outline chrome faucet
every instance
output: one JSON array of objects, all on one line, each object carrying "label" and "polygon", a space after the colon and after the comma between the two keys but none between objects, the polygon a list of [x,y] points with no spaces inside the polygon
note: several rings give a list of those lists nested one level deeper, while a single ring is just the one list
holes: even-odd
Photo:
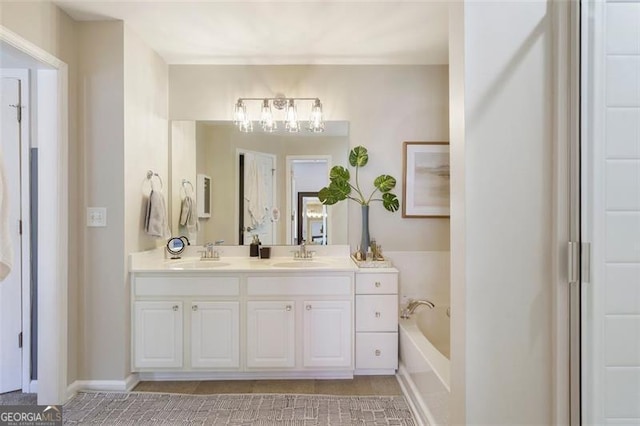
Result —
[{"label": "chrome faucet", "polygon": [[420,306],[427,306],[431,309],[435,308],[434,303],[430,301],[425,299],[421,300],[416,300],[410,299],[406,307],[402,311],[401,318],[406,319],[410,318],[410,315],[413,314],[416,309]]},{"label": "chrome faucet", "polygon": [[294,251],[294,259],[298,260],[311,259],[313,258],[314,251],[308,250],[307,250],[305,241],[303,240],[302,240],[297,251]]},{"label": "chrome faucet", "polygon": [[[200,250],[201,256],[200,260],[219,260],[220,256],[219,252],[218,250],[214,250],[214,244],[212,243],[207,243],[203,246],[205,250],[201,251]],[[217,243],[216,241],[216,245],[218,245]]]}]

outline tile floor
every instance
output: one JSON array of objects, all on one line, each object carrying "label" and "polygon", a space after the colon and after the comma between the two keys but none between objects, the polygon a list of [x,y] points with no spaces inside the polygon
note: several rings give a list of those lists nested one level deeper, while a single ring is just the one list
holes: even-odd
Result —
[{"label": "tile floor", "polygon": [[374,395],[378,396],[403,395],[395,376],[357,376],[352,379],[326,380],[301,379],[297,380],[235,380],[213,381],[151,381],[141,382],[132,390],[139,392],[160,392],[194,394],[235,394],[268,393],[309,394],[336,395]]}]

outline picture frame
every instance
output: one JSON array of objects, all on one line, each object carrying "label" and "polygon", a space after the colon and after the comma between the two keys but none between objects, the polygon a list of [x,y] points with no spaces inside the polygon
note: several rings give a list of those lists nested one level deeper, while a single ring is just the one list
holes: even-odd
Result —
[{"label": "picture frame", "polygon": [[403,185],[402,218],[441,218],[450,217],[450,189],[449,142],[403,142]]}]

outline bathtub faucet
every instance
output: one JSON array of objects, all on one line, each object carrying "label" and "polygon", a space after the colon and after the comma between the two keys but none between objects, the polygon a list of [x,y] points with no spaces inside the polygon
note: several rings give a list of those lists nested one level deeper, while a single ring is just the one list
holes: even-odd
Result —
[{"label": "bathtub faucet", "polygon": [[408,319],[412,313],[413,314],[417,307],[422,305],[427,306],[431,309],[435,308],[434,303],[426,299],[422,300],[416,300],[410,299],[406,307],[402,310],[401,319]]}]

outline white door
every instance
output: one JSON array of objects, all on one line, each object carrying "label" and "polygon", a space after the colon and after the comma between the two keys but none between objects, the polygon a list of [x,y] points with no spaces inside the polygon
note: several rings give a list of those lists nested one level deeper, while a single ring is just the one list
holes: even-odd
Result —
[{"label": "white door", "polygon": [[590,242],[591,260],[583,263],[580,287],[582,321],[580,325],[582,352],[582,405],[582,423],[604,425],[640,425],[640,42],[640,4],[636,1],[624,2],[582,2],[582,66],[581,109],[582,180],[581,233],[584,242]]},{"label": "white door", "polygon": [[191,303],[191,367],[226,368],[239,368],[239,302],[196,302]]},{"label": "white door", "polygon": [[9,208],[8,235],[0,235],[0,238],[10,238],[13,256],[11,272],[0,284],[0,393],[22,389],[22,352],[20,343],[22,330],[21,323],[22,307],[21,290],[21,241],[19,223],[21,214],[20,183],[20,126],[15,105],[20,105],[20,80],[9,78],[2,78],[2,85],[0,93],[2,114],[0,122],[2,139],[1,144],[0,167],[4,167],[4,176],[6,180],[6,188],[8,192],[0,197],[0,203],[8,203]]},{"label": "white door", "polygon": [[304,323],[303,327],[304,343],[303,347],[304,357],[304,367],[350,367],[352,362],[352,328],[351,301],[305,301],[304,306]]},{"label": "white door", "polygon": [[183,368],[183,316],[182,302],[170,301],[147,302],[134,302],[134,318],[133,333],[134,355],[134,368]]},{"label": "white door", "polygon": [[250,300],[247,304],[248,323],[247,328],[247,366],[251,368],[270,367],[295,367],[295,302],[291,301],[259,302]]},{"label": "white door", "polygon": [[243,191],[244,221],[243,225],[244,233],[244,245],[250,244],[252,240],[252,235],[257,234],[263,245],[273,245],[278,243],[275,230],[276,223],[273,218],[273,209],[276,205],[276,188],[275,184],[276,168],[276,157],[272,154],[253,152],[245,152],[244,157],[244,186]]}]

